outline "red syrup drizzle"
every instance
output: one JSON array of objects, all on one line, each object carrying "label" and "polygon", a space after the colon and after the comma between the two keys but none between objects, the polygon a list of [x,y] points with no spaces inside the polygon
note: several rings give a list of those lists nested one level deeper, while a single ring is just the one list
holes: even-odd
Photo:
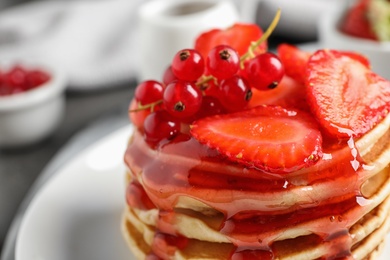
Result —
[{"label": "red syrup drizzle", "polygon": [[[185,248],[188,242],[188,239],[180,235],[176,231],[173,227],[174,217],[174,211],[159,211],[159,215],[156,226],[157,232],[155,235],[152,246],[152,251],[146,257],[147,260],[151,260],[168,259],[173,256],[176,250]],[[156,208],[152,202],[147,195],[145,191],[138,181],[133,181],[128,184],[126,192],[126,200],[128,205],[132,208],[143,210],[148,210]]]},{"label": "red syrup drizzle", "polygon": [[149,210],[155,208],[156,208],[152,201],[150,200],[145,191],[141,185],[138,181],[133,181],[128,184],[126,192],[126,201],[129,206],[133,208],[136,208],[142,210]]},{"label": "red syrup drizzle", "polygon": [[176,251],[176,250],[185,249],[188,243],[188,239],[182,236],[178,235],[172,235],[164,233],[157,231],[154,237],[152,245],[152,250],[153,254],[154,254],[162,259],[171,259],[174,255]]},{"label": "red syrup drizzle", "polygon": [[145,260],[160,260],[163,258],[161,258],[154,253],[152,251],[150,254],[146,255]]},{"label": "red syrup drizzle", "polygon": [[258,259],[266,260],[270,260],[274,259],[274,256],[272,252],[270,251],[256,250],[247,249],[243,250],[236,250],[231,253],[230,259],[233,260],[260,260]]},{"label": "red syrup drizzle", "polygon": [[[157,226],[159,237],[155,239],[154,254],[156,245],[166,245],[164,250],[170,253],[175,238],[183,238],[172,230],[174,219],[174,208],[179,196],[183,195],[197,199],[201,201],[225,215],[225,220],[221,226],[220,232],[228,236],[237,248],[231,253],[231,259],[251,259],[246,257],[265,256],[260,259],[275,259],[272,244],[284,229],[300,225],[307,226],[308,230],[320,236],[323,243],[329,244],[329,255],[323,259],[346,259],[350,256],[351,240],[347,229],[359,218],[359,211],[355,211],[345,217],[343,213],[360,205],[357,200],[361,200],[359,174],[363,161],[356,152],[351,152],[355,146],[328,145],[326,152],[332,159],[318,163],[309,169],[302,170],[299,178],[308,187],[331,180],[338,179],[334,184],[345,183],[348,187],[341,185],[333,188],[337,190],[343,190],[337,196],[331,197],[325,201],[315,201],[303,206],[297,205],[288,213],[278,209],[278,205],[265,211],[247,207],[245,212],[233,202],[248,194],[263,192],[269,192],[277,197],[277,193],[284,190],[288,191],[298,186],[293,184],[297,174],[279,176],[268,174],[252,169],[241,168],[241,172],[236,173],[237,165],[228,161],[218,153],[200,144],[192,138],[181,138],[178,142],[174,140],[154,150],[148,147],[139,133],[135,133],[133,141],[129,146],[125,155],[125,161],[135,176],[141,178],[147,195],[152,203],[170,217],[161,222],[161,213]],[[310,225],[310,220],[322,218],[320,225]],[[256,201],[254,196],[250,204],[262,204],[262,201]],[[333,246],[335,240],[343,242],[337,247]],[[159,250],[158,256],[165,258]],[[351,162],[355,163],[358,167],[352,167]],[[335,239],[335,234],[342,234]],[[165,232],[161,234],[159,227]]]}]

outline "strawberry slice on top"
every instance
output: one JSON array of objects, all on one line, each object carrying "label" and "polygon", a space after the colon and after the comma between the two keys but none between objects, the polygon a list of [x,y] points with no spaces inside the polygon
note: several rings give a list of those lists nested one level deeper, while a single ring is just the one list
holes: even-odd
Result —
[{"label": "strawberry slice on top", "polygon": [[322,137],[317,124],[311,115],[300,110],[286,109],[279,106],[268,106],[264,105],[252,109],[230,114],[218,115],[198,120],[193,123],[191,127],[191,135],[201,143],[219,151],[232,161],[272,173],[288,173],[312,165],[322,157]]},{"label": "strawberry slice on top", "polygon": [[304,83],[305,79],[305,74],[307,62],[310,57],[312,53],[308,51],[304,51],[293,45],[287,44],[280,44],[277,48],[278,55],[284,66],[286,75],[287,75],[301,83]]},{"label": "strawberry slice on top", "polygon": [[273,89],[267,90],[260,90],[253,88],[251,89],[252,93],[252,97],[249,102],[248,107],[250,108],[255,107],[261,105],[274,105],[281,106],[285,108],[292,108],[299,109],[305,111],[310,111],[306,101],[306,89],[305,85],[301,83],[286,75],[285,75],[277,87]]},{"label": "strawberry slice on top", "polygon": [[[246,53],[251,43],[259,39],[264,34],[261,28],[255,24],[237,23],[232,26],[226,29],[214,29],[203,33],[198,36],[195,42],[195,49],[201,53],[203,57],[207,57],[210,50],[218,45],[228,45],[237,51],[240,56]],[[265,40],[255,51],[255,53],[264,53],[267,49],[267,43]]]},{"label": "strawberry slice on top", "polygon": [[[277,46],[277,50],[279,57],[282,62],[284,66],[285,72],[288,76],[303,84],[305,83],[306,79],[306,69],[307,63],[313,52],[307,51],[301,49],[296,46],[284,43]],[[351,51],[338,51],[342,54],[348,56],[353,59],[360,62],[368,68],[370,68],[370,63],[367,57],[359,53]]]},{"label": "strawberry slice on top", "polygon": [[373,72],[361,62],[346,55],[341,52],[333,50],[319,50],[311,56],[308,62],[307,69],[307,100],[312,112],[316,117],[322,127],[333,137],[341,139],[351,137],[359,137],[365,134],[380,122],[387,115],[390,108],[390,82],[381,77]]}]

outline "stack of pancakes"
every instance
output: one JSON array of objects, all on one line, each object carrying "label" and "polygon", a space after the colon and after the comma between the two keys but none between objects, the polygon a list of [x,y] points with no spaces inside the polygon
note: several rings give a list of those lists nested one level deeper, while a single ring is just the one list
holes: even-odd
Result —
[{"label": "stack of pancakes", "polygon": [[128,167],[127,180],[127,206],[123,217],[122,230],[130,248],[139,260],[154,256],[163,259],[252,259],[334,259],[338,258],[375,259],[380,254],[390,223],[388,216],[390,208],[390,172],[388,166],[390,162],[390,116],[387,116],[381,123],[358,140],[347,140],[348,145],[326,151],[323,159],[315,165],[283,176],[264,173],[230,162],[216,152],[200,144],[190,136],[182,137],[158,148],[152,148],[146,143],[138,129],[134,132],[125,155],[125,161]]}]

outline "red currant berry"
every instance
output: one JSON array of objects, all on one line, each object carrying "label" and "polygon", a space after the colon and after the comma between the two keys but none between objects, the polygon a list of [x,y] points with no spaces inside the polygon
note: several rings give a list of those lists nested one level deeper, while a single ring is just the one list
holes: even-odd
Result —
[{"label": "red currant berry", "polygon": [[166,110],[174,117],[182,119],[187,118],[193,115],[200,109],[202,102],[202,94],[198,87],[193,83],[179,80],[171,83],[167,86],[164,92],[163,99],[163,103]]},{"label": "red currant berry", "polygon": [[165,71],[163,77],[163,82],[166,86],[167,85],[173,81],[178,79],[177,78],[173,73],[172,68],[170,65]]},{"label": "red currant berry", "polygon": [[5,84],[0,84],[0,96],[4,96],[13,94],[13,87],[10,86]]},{"label": "red currant berry", "polygon": [[27,88],[29,89],[37,87],[49,81],[50,79],[50,75],[46,72],[45,72],[41,70],[35,69],[33,70],[27,71],[25,76],[26,84]]},{"label": "red currant berry", "polygon": [[267,90],[275,88],[280,82],[284,75],[284,67],[281,62],[279,58],[273,53],[268,52],[256,56],[248,62],[246,68],[245,67],[247,78],[251,86],[257,89],[262,90]]},{"label": "red currant berry", "polygon": [[142,106],[146,105],[157,102],[157,101],[162,100],[164,88],[162,84],[156,81],[152,80],[148,80],[141,83],[136,87],[134,96],[137,101],[137,102],[141,103]]},{"label": "red currant berry", "polygon": [[169,116],[167,112],[163,110],[159,110],[150,114],[145,118],[144,125],[144,137],[147,142],[151,144],[156,144],[161,141],[165,139],[170,139],[176,136],[180,131],[181,123]]},{"label": "red currant berry", "polygon": [[[144,122],[146,117],[151,113],[151,110],[149,109],[138,110],[138,101],[137,103],[136,99],[132,99],[131,103],[129,105],[129,110],[130,112],[128,114],[129,118],[133,125],[137,127],[139,129],[143,129]],[[156,106],[154,109],[154,111],[156,111],[161,108],[159,107],[161,106]]]},{"label": "red currant berry", "polygon": [[207,63],[206,65],[209,72],[215,77],[219,79],[224,79],[229,78],[236,74],[239,68],[239,64],[240,60],[238,53],[234,49],[229,46],[225,45],[218,45],[211,50],[208,55],[207,59]]},{"label": "red currant berry", "polygon": [[217,83],[215,80],[209,80],[203,83],[198,86],[201,91],[203,94],[203,96],[217,96],[219,95],[219,91]]},{"label": "red currant berry", "polygon": [[13,67],[4,74],[3,79],[4,83],[9,86],[15,88],[26,89],[26,80],[25,82],[26,74],[26,70],[22,67],[20,65],[16,65]]},{"label": "red currant berry", "polygon": [[3,82],[4,72],[1,70],[0,71],[0,86]]},{"label": "red currant berry", "polygon": [[205,66],[203,58],[199,52],[193,49],[185,49],[178,52],[174,57],[172,63],[172,70],[174,74],[178,79],[182,80],[191,81],[195,81],[203,74]]},{"label": "red currant berry", "polygon": [[201,107],[197,114],[195,116],[194,120],[195,120],[209,116],[218,115],[216,114],[221,114],[225,113],[225,110],[221,103],[216,97],[210,96],[204,96],[203,98]]},{"label": "red currant berry", "polygon": [[220,88],[220,97],[219,99],[222,105],[229,111],[239,111],[247,106],[252,96],[252,92],[250,87],[247,81],[240,76],[236,75],[232,77],[221,81],[219,88]]}]

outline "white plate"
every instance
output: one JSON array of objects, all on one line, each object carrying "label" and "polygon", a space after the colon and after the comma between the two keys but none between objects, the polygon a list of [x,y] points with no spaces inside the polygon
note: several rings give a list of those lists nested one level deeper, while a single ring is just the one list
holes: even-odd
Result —
[{"label": "white plate", "polygon": [[[125,244],[120,231],[120,220],[125,201],[124,173],[123,154],[133,127],[129,126],[115,132],[84,151],[58,172],[39,192],[35,197],[26,212],[19,231],[16,243],[16,260],[95,260],[102,259],[131,260],[135,259]],[[379,260],[390,259],[390,245],[388,242],[383,254]]]},{"label": "white plate", "polygon": [[72,160],[51,179],[45,185],[37,194],[27,209],[20,227],[16,243],[16,260],[88,260],[105,259],[128,260],[134,259],[124,242],[120,230],[120,218],[125,205],[125,189],[124,184],[125,168],[123,162],[123,157],[128,138],[132,130],[130,126],[117,131],[88,148]]}]

